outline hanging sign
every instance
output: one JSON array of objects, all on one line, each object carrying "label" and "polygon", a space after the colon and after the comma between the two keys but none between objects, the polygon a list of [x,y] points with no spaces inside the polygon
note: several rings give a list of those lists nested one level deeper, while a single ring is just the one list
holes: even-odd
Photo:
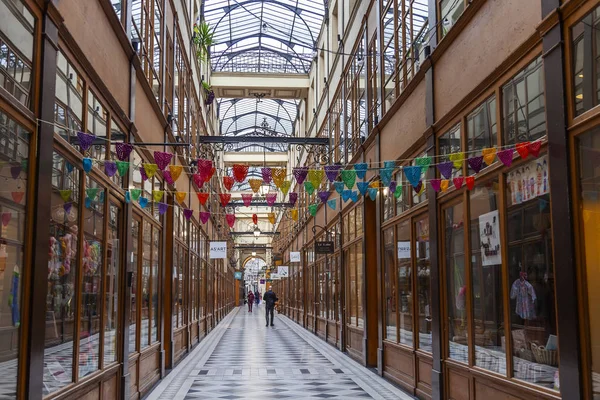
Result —
[{"label": "hanging sign", "polygon": [[289,275],[289,267],[287,266],[280,266],[279,265],[277,274],[282,278],[287,278]]},{"label": "hanging sign", "polygon": [[276,280],[280,280],[281,278],[279,274],[275,273],[271,273],[270,276],[270,281]]},{"label": "hanging sign", "polygon": [[209,254],[209,258],[212,259],[226,259],[227,257],[227,242],[221,242],[211,241],[210,243]]},{"label": "hanging sign", "polygon": [[234,272],[234,279],[239,280],[243,279],[242,278],[242,273],[241,271],[238,271]]},{"label": "hanging sign", "polygon": [[411,257],[411,242],[409,241],[401,241],[399,242],[398,243],[398,259],[410,259]]},{"label": "hanging sign", "polygon": [[301,262],[301,257],[300,252],[290,252],[290,262]]},{"label": "hanging sign", "polygon": [[498,209],[496,210],[479,216],[479,225],[482,265],[486,266],[498,265],[502,264],[501,257],[499,219]]},{"label": "hanging sign", "polygon": [[266,280],[264,279],[260,279],[260,284],[263,285],[265,284]]},{"label": "hanging sign", "polygon": [[334,242],[332,241],[323,241],[319,242],[315,242],[315,253],[318,254],[329,254],[334,252]]}]

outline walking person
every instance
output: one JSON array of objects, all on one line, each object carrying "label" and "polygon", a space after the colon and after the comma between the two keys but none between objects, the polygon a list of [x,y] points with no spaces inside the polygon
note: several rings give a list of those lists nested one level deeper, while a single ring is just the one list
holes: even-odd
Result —
[{"label": "walking person", "polygon": [[257,289],[254,294],[255,301],[257,306],[259,305],[260,299],[260,291],[259,293]]},{"label": "walking person", "polygon": [[252,313],[252,311],[254,300],[254,293],[251,291],[250,290],[247,296],[248,310],[248,312]]},{"label": "walking person", "polygon": [[276,294],[272,291],[272,287],[269,287],[269,290],[264,294],[263,299],[266,305],[266,326],[269,327],[269,314],[271,319],[270,326],[274,326],[273,322],[274,316],[274,312],[275,304],[278,300]]}]

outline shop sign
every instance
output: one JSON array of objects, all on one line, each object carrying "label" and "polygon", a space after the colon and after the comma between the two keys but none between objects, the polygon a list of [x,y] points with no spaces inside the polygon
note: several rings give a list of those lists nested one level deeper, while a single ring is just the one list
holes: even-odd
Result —
[{"label": "shop sign", "polygon": [[242,278],[242,273],[241,271],[238,271],[234,272],[234,278],[237,280],[241,280]]},{"label": "shop sign", "polygon": [[398,259],[410,259],[411,257],[411,242],[409,241],[401,241],[399,242],[398,243]]},{"label": "shop sign", "polygon": [[280,278],[281,278],[279,274],[275,273],[271,273],[270,275],[270,279],[271,281],[276,280],[280,280]]},{"label": "shop sign", "polygon": [[315,245],[315,253],[318,254],[330,254],[334,252],[334,242],[332,241],[323,241],[321,242],[316,242]]},{"label": "shop sign", "polygon": [[212,259],[226,259],[227,257],[227,242],[218,242],[212,241],[210,242],[209,253],[209,258]]},{"label": "shop sign", "polygon": [[290,262],[301,262],[301,257],[300,252],[290,252]]},{"label": "shop sign", "polygon": [[484,266],[500,265],[502,261],[500,241],[499,218],[498,210],[496,210],[491,212],[484,214],[479,217],[479,228],[482,264]]},{"label": "shop sign", "polygon": [[266,280],[264,279],[260,279],[260,283],[261,285],[265,284]]},{"label": "shop sign", "polygon": [[287,278],[289,275],[289,267],[287,266],[280,266],[279,265],[277,274],[282,278]]}]

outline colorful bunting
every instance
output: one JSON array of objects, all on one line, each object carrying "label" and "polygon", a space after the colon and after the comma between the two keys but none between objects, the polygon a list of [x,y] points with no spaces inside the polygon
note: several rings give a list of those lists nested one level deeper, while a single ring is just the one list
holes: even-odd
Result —
[{"label": "colorful bunting", "polygon": [[449,180],[447,179],[445,179],[441,181],[440,187],[442,192],[444,192],[448,189],[449,185]]},{"label": "colorful bunting", "polygon": [[305,189],[307,193],[311,196],[314,193],[315,189],[314,185],[310,182],[309,181],[305,181],[304,184]]},{"label": "colorful bunting", "polygon": [[69,201],[70,198],[72,193],[72,190],[59,190],[60,195],[63,201],[65,202]]},{"label": "colorful bunting", "polygon": [[507,150],[498,151],[497,154],[498,159],[502,162],[505,166],[510,167],[512,163],[513,157],[513,149],[505,149]]},{"label": "colorful bunting", "polygon": [[113,161],[106,161],[104,165],[105,169],[105,172],[108,177],[112,177],[116,174],[117,170],[117,166],[115,162]]},{"label": "colorful bunting", "polygon": [[210,175],[212,168],[213,170],[213,165],[211,160],[205,159],[199,159],[197,163],[198,171],[198,172],[204,176],[206,176]]},{"label": "colorful bunting", "polygon": [[422,181],[419,181],[417,185],[413,185],[413,189],[417,195],[421,195],[424,189],[424,185]]},{"label": "colorful bunting", "polygon": [[[63,208],[65,212],[65,213],[69,214],[72,208],[72,202],[67,202],[63,204]],[[9,213],[8,213],[9,215],[11,214]],[[4,214],[3,217],[4,219]]]},{"label": "colorful bunting", "polygon": [[11,175],[13,179],[17,179],[19,176],[22,170],[22,169],[21,165],[11,166]]},{"label": "colorful bunting", "polygon": [[262,180],[258,179],[249,179],[248,181],[250,186],[252,190],[255,194],[258,193],[262,184]]},{"label": "colorful bunting", "polygon": [[[93,165],[92,160],[91,158],[84,158],[82,162],[83,168],[86,173],[89,173],[91,170]],[[15,176],[12,177],[15,179],[17,179],[13,177]],[[12,167],[11,170],[12,172]]]},{"label": "colorful bunting", "polygon": [[199,213],[200,219],[202,224],[206,224],[210,218],[210,212],[201,212]]},{"label": "colorful bunting", "polygon": [[293,192],[289,194],[289,202],[292,206],[296,206],[295,205],[298,199],[298,193],[294,192]]},{"label": "colorful bunting", "polygon": [[297,167],[293,169],[293,174],[298,184],[303,184],[307,176],[308,172],[308,167]]},{"label": "colorful bunting", "polygon": [[165,214],[168,208],[168,204],[164,203],[159,203],[158,205],[159,215],[161,215]]},{"label": "colorful bunting", "polygon": [[24,171],[27,171],[28,169],[28,160],[26,159],[22,159],[21,162],[21,166]]},{"label": "colorful bunting", "polygon": [[[100,189],[101,188],[86,188],[85,190],[86,194],[86,198],[92,200],[90,201],[95,201],[96,198]],[[142,191],[140,189],[136,189],[138,190]]]},{"label": "colorful bunting", "polygon": [[268,219],[271,224],[275,224],[276,220],[275,214],[273,213],[268,213]]},{"label": "colorful bunting", "polygon": [[285,180],[280,186],[280,190],[282,191],[284,198],[287,194],[291,186],[291,182],[290,180]]},{"label": "colorful bunting", "polygon": [[522,159],[526,159],[529,154],[529,148],[530,142],[522,142],[516,144],[516,150]]},{"label": "colorful bunting", "polygon": [[219,196],[222,207],[226,207],[230,201],[231,199],[231,194],[227,193],[220,193]]},{"label": "colorful bunting", "polygon": [[318,191],[318,196],[322,203],[326,203],[330,195],[330,192],[326,191],[320,191],[319,193]]},{"label": "colorful bunting", "polygon": [[235,214],[226,214],[226,219],[227,223],[230,228],[234,228],[233,227],[235,223],[236,218]]},{"label": "colorful bunting", "polygon": [[272,177],[273,181],[276,187],[281,189],[282,186],[286,177],[286,168],[273,168],[271,169]]},{"label": "colorful bunting", "polygon": [[253,195],[252,193],[248,194],[244,193],[245,194],[241,194],[244,206],[248,207],[250,206],[252,201]]},{"label": "colorful bunting", "polygon": [[352,189],[354,187],[356,179],[356,171],[352,169],[348,170],[342,170],[341,172],[341,176],[342,180],[345,184],[348,189]]},{"label": "colorful bunting", "polygon": [[197,196],[201,205],[206,205],[206,203],[209,197],[209,193],[204,193],[200,192],[202,193],[197,193]]},{"label": "colorful bunting", "polygon": [[460,189],[462,186],[464,182],[464,177],[460,176],[462,177],[456,177],[453,179],[453,183],[456,189]]},{"label": "colorful bunting", "polygon": [[482,155],[485,163],[489,166],[494,163],[496,155],[497,149],[495,148],[485,148],[483,149],[482,150]]},{"label": "colorful bunting", "polygon": [[371,200],[374,201],[376,200],[378,189],[376,188],[369,188],[368,190],[368,194]]},{"label": "colorful bunting", "polygon": [[434,192],[439,192],[441,187],[441,179],[434,179],[430,180],[431,187],[436,191]]},{"label": "colorful bunting", "polygon": [[268,205],[269,206],[273,206],[275,202],[277,197],[277,193],[269,193],[265,195],[266,201]]},{"label": "colorful bunting", "polygon": [[148,177],[143,166],[141,166],[139,170],[142,180],[144,183],[147,179],[148,181]]},{"label": "colorful bunting", "polygon": [[448,162],[444,162],[437,165],[437,169],[438,169],[442,177],[446,179],[450,179],[452,175],[453,163],[454,162],[449,161]]},{"label": "colorful bunting", "polygon": [[158,169],[158,165],[156,164],[147,164],[146,163],[142,164],[142,168],[143,167],[146,174],[147,178],[152,178],[155,174]]},{"label": "colorful bunting", "polygon": [[397,200],[398,199],[402,196],[402,185],[398,185],[395,190],[394,192],[394,196]]},{"label": "colorful bunting", "polygon": [[267,167],[263,167],[262,169],[261,167],[261,171],[263,182],[266,184],[270,184],[272,180],[272,173],[271,168]]},{"label": "colorful bunting", "polygon": [[215,173],[216,172],[216,168],[212,167],[207,173],[203,173],[202,175],[205,182],[209,182]]},{"label": "colorful bunting", "polygon": [[404,167],[403,168],[404,174],[407,179],[409,182],[413,187],[418,185],[421,179],[421,171],[422,171],[420,166],[406,166]]},{"label": "colorful bunting", "polygon": [[360,179],[364,179],[366,175],[366,173],[368,169],[368,165],[369,164],[365,163],[354,164],[354,168],[356,172],[357,177]]},{"label": "colorful bunting", "polygon": [[312,185],[314,189],[318,189],[319,188],[324,177],[324,171],[319,169],[320,170],[309,170],[308,175],[308,180]]},{"label": "colorful bunting", "polygon": [[134,201],[138,201],[142,192],[142,190],[140,189],[130,189],[129,191],[131,199]]},{"label": "colorful bunting", "polygon": [[167,183],[167,184],[172,185],[175,183],[171,175],[170,171],[166,170],[162,172],[163,176],[163,177]]},{"label": "colorful bunting", "polygon": [[240,164],[234,164],[233,167],[233,176],[236,181],[240,183],[244,182],[247,176],[249,168],[249,166]]},{"label": "colorful bunting", "polygon": [[164,196],[164,191],[161,191],[153,190],[152,195],[153,193],[153,201],[156,203],[161,202]]},{"label": "colorful bunting", "polygon": [[531,142],[528,146],[528,150],[531,155],[535,157],[538,157],[541,149],[541,145],[542,145],[541,141],[533,141],[535,142]]},{"label": "colorful bunting", "polygon": [[332,199],[328,201],[327,200],[327,204],[332,210],[336,210],[337,203],[336,199]]},{"label": "colorful bunting", "polygon": [[182,204],[186,198],[187,194],[186,192],[181,192],[177,191],[175,194],[175,198],[177,202],[177,203]]},{"label": "colorful bunting", "polygon": [[389,187],[390,192],[394,193],[397,187],[397,181],[391,181]]},{"label": "colorful bunting", "polygon": [[230,191],[232,188],[235,182],[234,178],[233,177],[225,176],[223,178],[223,184],[226,189]]},{"label": "colorful bunting", "polygon": [[[125,192],[125,201],[126,203],[130,203],[131,201],[131,196],[129,191]],[[86,198],[85,204],[86,208],[89,208],[91,205],[91,200],[89,203],[88,200],[90,200]]]},{"label": "colorful bunting", "polygon": [[116,161],[117,170],[119,175],[119,176],[124,177],[127,172],[129,168],[130,164],[128,161]]},{"label": "colorful bunting", "polygon": [[257,214],[253,214],[252,216],[252,220],[255,225],[259,224],[258,223],[258,218]]},{"label": "colorful bunting", "polygon": [[342,194],[342,193],[344,189],[344,182],[334,182],[333,185],[335,190],[338,194]]},{"label": "colorful bunting", "polygon": [[143,210],[147,205],[148,203],[148,199],[144,197],[140,197],[139,202],[139,204]]},{"label": "colorful bunting", "polygon": [[5,227],[9,225],[12,215],[10,212],[3,212],[2,215],[2,225]]},{"label": "colorful bunting", "polygon": [[174,182],[176,182],[180,176],[183,170],[183,166],[179,165],[171,165],[170,167],[169,165],[169,170],[171,177]]},{"label": "colorful bunting", "polygon": [[165,152],[154,151],[154,160],[159,169],[162,171],[169,165],[173,157],[173,154]]},{"label": "colorful bunting", "polygon": [[185,220],[190,220],[193,214],[193,210],[189,209],[184,209],[183,211],[184,217],[187,219]]},{"label": "colorful bunting", "polygon": [[469,176],[465,178],[466,185],[468,189],[469,190],[473,190],[475,182],[475,180],[474,176]]},{"label": "colorful bunting", "polygon": [[91,146],[96,137],[95,135],[82,132],[78,132],[77,135],[79,141],[79,145],[83,151],[84,152],[86,152]]},{"label": "colorful bunting", "polygon": [[426,174],[431,164],[432,159],[433,158],[428,156],[426,157],[415,158],[415,165],[420,166],[423,174]]},{"label": "colorful bunting", "polygon": [[365,196],[369,187],[369,182],[358,182],[357,185],[357,187],[361,195]]},{"label": "colorful bunting", "polygon": [[290,215],[292,220],[294,221],[298,221],[298,211],[297,209],[294,209],[290,210]]},{"label": "colorful bunting", "polygon": [[[67,161],[65,164],[67,171],[69,174],[73,171],[74,167],[71,163]],[[2,163],[4,163],[3,161]],[[14,179],[16,179],[15,177]]]},{"label": "colorful bunting", "polygon": [[316,204],[312,204],[308,206],[309,212],[311,216],[315,217],[317,213],[318,207],[318,205]]},{"label": "colorful bunting", "polygon": [[384,186],[389,186],[390,182],[391,184],[392,176],[395,166],[395,161],[385,161],[384,164],[384,168],[380,168],[380,178]]},{"label": "colorful bunting", "polygon": [[472,157],[467,159],[469,167],[475,171],[475,173],[479,173],[483,168],[483,156],[475,156],[477,157]]},{"label": "colorful bunting", "polygon": [[21,191],[14,191],[10,193],[12,198],[15,203],[20,204],[22,201],[25,194],[25,192]]},{"label": "colorful bunting", "polygon": [[197,173],[192,175],[192,178],[194,182],[199,189],[202,189],[204,185],[205,181],[205,175],[204,175],[200,173]]},{"label": "colorful bunting", "polygon": [[334,182],[336,180],[339,173],[343,166],[339,165],[328,165],[324,167],[326,176],[330,182]]},{"label": "colorful bunting", "polygon": [[131,153],[133,149],[133,145],[129,143],[124,143],[120,142],[122,143],[117,143],[115,144],[115,148],[118,160],[123,161],[125,161],[129,159],[130,153]]}]

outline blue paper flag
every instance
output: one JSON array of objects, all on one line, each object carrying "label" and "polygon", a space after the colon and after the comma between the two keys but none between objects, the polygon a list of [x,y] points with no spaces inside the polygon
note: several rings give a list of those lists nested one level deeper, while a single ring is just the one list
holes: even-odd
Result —
[{"label": "blue paper flag", "polygon": [[384,168],[387,169],[394,169],[396,165],[396,161],[384,161]]},{"label": "blue paper flag", "polygon": [[334,182],[333,184],[335,189],[338,194],[342,194],[342,193],[344,190],[344,182]]},{"label": "blue paper flag", "polygon": [[88,173],[91,171],[92,167],[92,159],[90,158],[84,158],[83,161],[83,168],[86,173]]},{"label": "blue paper flag", "polygon": [[328,201],[327,204],[332,210],[336,210],[337,199],[336,201],[336,199],[332,199]]},{"label": "blue paper flag", "polygon": [[349,200],[351,196],[351,191],[349,190],[343,190],[341,194],[342,196],[343,201],[345,202]]},{"label": "blue paper flag", "polygon": [[130,203],[131,199],[130,193],[131,192],[127,191],[125,193],[125,199],[126,203]]},{"label": "blue paper flag", "polygon": [[369,188],[368,191],[369,196],[372,201],[375,201],[377,196],[378,189],[376,188]]},{"label": "blue paper flag", "polygon": [[66,162],[66,168],[69,174],[70,173],[73,171],[74,167],[70,162]]},{"label": "blue paper flag", "polygon": [[356,191],[351,191],[350,197],[351,201],[356,202],[358,201],[358,192]]},{"label": "blue paper flag", "polygon": [[382,168],[384,169],[380,169],[380,174],[381,182],[382,180],[384,186],[389,186],[391,182],[392,178],[393,170],[392,168]]},{"label": "blue paper flag", "polygon": [[410,184],[414,187],[418,186],[418,185],[421,180],[421,176],[422,170],[420,166],[407,166],[402,168],[406,177]]},{"label": "blue paper flag", "polygon": [[357,185],[359,191],[361,195],[365,196],[369,187],[369,182],[358,182]]},{"label": "blue paper flag", "polygon": [[145,208],[146,207],[148,203],[148,199],[144,197],[140,197],[139,202],[139,206],[140,204],[141,208]]},{"label": "blue paper flag", "polygon": [[92,204],[92,200],[90,198],[86,198],[85,201],[85,207],[89,209],[90,208]]},{"label": "blue paper flag", "polygon": [[366,175],[366,173],[368,169],[368,164],[366,163],[358,163],[360,164],[355,164],[354,168],[356,172],[357,177],[360,179],[364,179]]}]

